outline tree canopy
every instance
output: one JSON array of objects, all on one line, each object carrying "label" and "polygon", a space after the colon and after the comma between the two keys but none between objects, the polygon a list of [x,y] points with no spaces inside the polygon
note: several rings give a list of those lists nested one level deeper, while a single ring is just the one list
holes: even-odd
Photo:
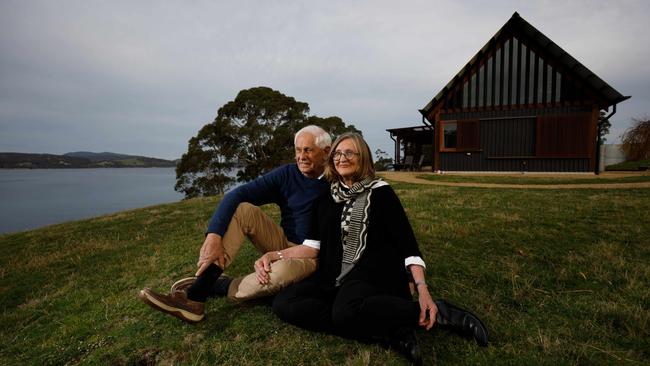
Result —
[{"label": "tree canopy", "polygon": [[646,117],[647,118],[639,119],[633,119],[633,125],[625,131],[622,137],[623,149],[625,152],[628,160],[635,160],[650,159],[650,118]]},{"label": "tree canopy", "polygon": [[376,171],[385,171],[389,169],[393,163],[393,159],[389,157],[387,153],[381,149],[377,149],[375,152],[375,156],[374,167]]},{"label": "tree canopy", "polygon": [[601,144],[606,142],[605,136],[610,133],[611,123],[606,117],[605,119],[606,115],[605,111],[601,110],[599,115],[598,122],[598,136],[600,140]]},{"label": "tree canopy", "polygon": [[[309,104],[294,99],[268,87],[256,87],[240,91],[234,100],[227,103],[220,108],[214,121],[203,126],[196,135],[189,140],[187,153],[183,155],[176,169],[176,190],[185,194],[186,198],[221,194],[236,182],[247,182],[281,165],[294,160],[293,140],[295,132],[305,126],[313,124],[321,127],[334,136],[349,131],[361,132],[352,125],[346,125],[342,119],[335,116],[323,118],[309,114]],[[232,175],[237,170],[236,176]]]}]

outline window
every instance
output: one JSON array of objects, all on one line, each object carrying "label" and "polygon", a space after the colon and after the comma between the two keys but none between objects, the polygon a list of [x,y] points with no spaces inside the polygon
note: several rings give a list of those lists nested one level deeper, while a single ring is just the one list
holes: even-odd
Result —
[{"label": "window", "polygon": [[486,89],[485,74],[485,65],[481,65],[478,72],[478,84],[479,90],[478,97],[478,107],[483,107],[484,105],[485,94],[484,91]]},{"label": "window", "polygon": [[457,123],[453,122],[442,123],[443,135],[443,140],[442,149],[447,150],[456,149],[457,145]]},{"label": "window", "polygon": [[526,104],[527,102],[525,97],[526,95],[526,83],[527,75],[526,71],[527,59],[526,60],[527,54],[527,49],[525,44],[521,43],[521,57],[520,70],[519,81],[520,79],[519,99],[518,104]]},{"label": "window", "polygon": [[501,67],[502,66],[501,61],[501,48],[498,48],[496,52],[495,61],[495,66],[494,85],[495,89],[494,90],[494,101],[495,99],[494,105],[497,106],[502,105],[500,97],[501,89],[502,76]]},{"label": "window", "polygon": [[486,105],[488,106],[492,106],[492,101],[493,79],[493,59],[491,56],[487,61],[487,76],[486,80],[487,84],[487,100]]},{"label": "window", "polygon": [[479,150],[479,124],[478,120],[465,120],[461,121],[441,121],[440,151],[475,151]]},{"label": "window", "polygon": [[463,84],[463,108],[467,108],[468,106],[469,85],[469,84],[469,80]]},{"label": "window", "polygon": [[510,42],[506,41],[503,46],[503,68],[504,68],[502,84],[503,91],[502,92],[503,97],[501,105],[509,105],[509,82],[510,72],[509,74],[510,60],[509,56],[511,51],[510,48]]}]

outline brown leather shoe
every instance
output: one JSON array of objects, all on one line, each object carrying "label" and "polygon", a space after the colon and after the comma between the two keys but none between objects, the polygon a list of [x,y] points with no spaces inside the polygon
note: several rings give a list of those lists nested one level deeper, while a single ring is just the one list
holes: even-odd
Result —
[{"label": "brown leather shoe", "polygon": [[[229,276],[221,275],[215,282],[209,295],[211,297],[215,296],[220,297],[227,296],[228,292],[229,286],[232,280]],[[187,293],[188,288],[189,288],[193,285],[197,278],[198,277],[188,277],[179,280],[172,284],[171,288],[170,293],[175,293],[173,292],[179,291]]]},{"label": "brown leather shoe", "polygon": [[181,279],[172,284],[171,288],[170,293],[173,293],[177,291],[186,292],[188,288],[192,286],[196,280],[198,278],[194,276],[191,277],[189,277]]},{"label": "brown leather shoe", "polygon": [[138,296],[141,300],[156,310],[169,314],[189,323],[195,323],[201,321],[204,316],[204,303],[193,301],[187,298],[186,292],[177,291],[173,292],[169,295],[159,294],[146,287],[145,289],[141,290]]}]

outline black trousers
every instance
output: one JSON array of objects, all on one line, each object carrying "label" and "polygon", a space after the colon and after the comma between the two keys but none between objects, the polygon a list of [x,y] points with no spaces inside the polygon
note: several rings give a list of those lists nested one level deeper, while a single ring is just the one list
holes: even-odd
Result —
[{"label": "black trousers", "polygon": [[390,338],[397,331],[404,328],[416,328],[420,311],[418,303],[408,299],[388,294],[384,291],[364,281],[352,280],[344,282],[340,287],[332,289],[324,289],[314,280],[308,279],[289,286],[277,295],[273,303],[273,312],[284,321],[309,330],[325,332],[365,341],[373,341]]}]

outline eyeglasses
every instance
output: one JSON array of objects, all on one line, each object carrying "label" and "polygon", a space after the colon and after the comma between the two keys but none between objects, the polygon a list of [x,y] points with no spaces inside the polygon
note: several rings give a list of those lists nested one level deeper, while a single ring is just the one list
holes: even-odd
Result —
[{"label": "eyeglasses", "polygon": [[333,155],[333,160],[336,161],[340,161],[343,156],[347,159],[345,160],[350,160],[354,157],[360,155],[360,154],[355,152],[349,151],[342,152],[338,151],[336,151]]}]

